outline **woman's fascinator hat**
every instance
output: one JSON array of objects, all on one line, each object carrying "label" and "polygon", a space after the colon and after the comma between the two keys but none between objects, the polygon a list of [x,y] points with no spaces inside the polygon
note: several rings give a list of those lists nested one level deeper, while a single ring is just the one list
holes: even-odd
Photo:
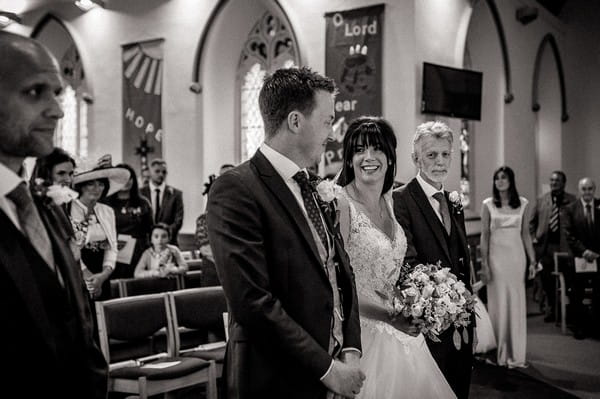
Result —
[{"label": "woman's fascinator hat", "polygon": [[126,168],[114,167],[102,158],[98,161],[88,160],[86,159],[78,161],[73,180],[73,185],[75,186],[90,181],[101,179],[107,179],[109,183],[109,187],[106,196],[108,196],[122,189],[127,183],[130,177],[130,173]]}]

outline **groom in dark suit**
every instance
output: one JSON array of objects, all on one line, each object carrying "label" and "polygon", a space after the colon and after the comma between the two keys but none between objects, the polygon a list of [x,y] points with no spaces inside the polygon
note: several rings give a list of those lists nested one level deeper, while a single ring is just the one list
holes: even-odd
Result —
[{"label": "groom in dark suit", "polygon": [[208,231],[218,273],[226,295],[230,314],[229,335],[225,365],[227,391],[229,399],[274,398],[324,398],[339,394],[352,399],[360,390],[364,376],[358,366],[361,347],[357,299],[353,273],[341,241],[336,220],[335,201],[326,202],[317,195],[314,188],[315,176],[308,174],[306,168],[318,162],[327,142],[333,136],[332,126],[334,119],[334,82],[306,68],[279,69],[266,79],[259,97],[259,104],[265,127],[265,142],[251,159],[216,179],[209,193],[207,212]]},{"label": "groom in dark suit", "polygon": [[[470,277],[469,254],[466,237],[462,205],[454,197],[444,190],[443,185],[447,177],[452,157],[453,133],[443,122],[428,122],[418,126],[414,137],[412,158],[418,169],[418,174],[406,185],[396,190],[393,194],[395,215],[405,232],[408,244],[405,261],[412,266],[422,263],[441,263],[442,267],[448,267],[470,289]],[[441,343],[426,340],[431,353],[452,388],[459,398],[468,398],[472,364],[472,347],[473,339],[472,325],[468,328],[469,336],[469,344],[462,344],[460,351],[455,348],[452,337],[454,331],[452,327],[440,335]]]},{"label": "groom in dark suit", "polygon": [[107,390],[107,365],[93,338],[93,324],[79,264],[74,260],[68,244],[72,232],[70,224],[62,210],[41,190],[31,191],[22,175],[24,158],[46,156],[53,150],[53,134],[58,121],[63,116],[58,96],[62,90],[62,81],[56,60],[42,45],[32,39],[0,31],[0,313],[2,326],[0,330],[0,352],[5,365],[1,379],[3,392],[26,398],[105,398]]}]

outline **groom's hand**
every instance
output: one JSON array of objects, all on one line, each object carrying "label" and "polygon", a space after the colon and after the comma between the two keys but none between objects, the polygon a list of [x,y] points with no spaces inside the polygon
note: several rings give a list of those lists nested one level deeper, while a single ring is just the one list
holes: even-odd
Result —
[{"label": "groom's hand", "polygon": [[323,384],[331,391],[349,398],[353,398],[359,393],[364,381],[365,377],[364,373],[356,366],[348,365],[338,360],[334,360],[334,364],[328,374],[322,380]]}]

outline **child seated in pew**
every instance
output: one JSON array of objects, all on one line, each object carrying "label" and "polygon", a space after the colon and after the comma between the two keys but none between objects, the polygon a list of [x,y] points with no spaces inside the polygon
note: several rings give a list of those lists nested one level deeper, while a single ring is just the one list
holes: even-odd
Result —
[{"label": "child seated in pew", "polygon": [[151,246],[144,251],[134,271],[134,277],[138,278],[143,277],[167,277],[184,273],[188,270],[188,266],[177,246],[169,244],[171,234],[168,226],[164,223],[156,223],[151,230]]}]

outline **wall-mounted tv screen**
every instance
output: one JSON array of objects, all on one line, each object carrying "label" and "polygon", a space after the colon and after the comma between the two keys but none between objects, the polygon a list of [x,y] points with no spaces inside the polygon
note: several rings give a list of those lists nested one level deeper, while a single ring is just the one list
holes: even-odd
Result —
[{"label": "wall-mounted tv screen", "polygon": [[427,114],[434,114],[453,117],[462,119],[481,120],[482,73],[476,71],[460,69],[424,62],[423,67],[422,90],[421,112]]}]

